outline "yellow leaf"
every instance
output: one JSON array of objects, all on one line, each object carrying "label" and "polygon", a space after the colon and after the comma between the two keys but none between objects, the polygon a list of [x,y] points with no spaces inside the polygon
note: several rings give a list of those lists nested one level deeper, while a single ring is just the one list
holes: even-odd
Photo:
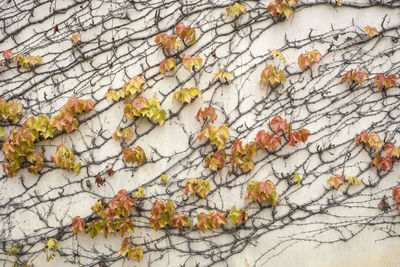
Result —
[{"label": "yellow leaf", "polygon": [[372,37],[379,35],[379,33],[375,27],[372,27],[368,25],[364,27],[365,34],[366,33],[368,34],[370,38],[374,38]]},{"label": "yellow leaf", "polygon": [[271,51],[270,55],[272,55],[274,59],[279,55],[279,60],[281,60],[285,63],[286,63],[286,59],[285,58],[281,52],[280,50],[275,49]]}]

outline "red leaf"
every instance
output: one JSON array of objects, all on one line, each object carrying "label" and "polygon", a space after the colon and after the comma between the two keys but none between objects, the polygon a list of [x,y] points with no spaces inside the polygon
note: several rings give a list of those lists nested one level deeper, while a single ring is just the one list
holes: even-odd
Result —
[{"label": "red leaf", "polygon": [[12,51],[10,50],[7,50],[3,51],[3,57],[6,59],[10,59],[12,56]]},{"label": "red leaf", "polygon": [[398,203],[400,203],[400,186],[398,186],[394,188],[393,189],[392,191],[393,197]]},{"label": "red leaf", "polygon": [[289,145],[293,146],[297,145],[295,144],[301,140],[300,137],[299,133],[297,131],[293,131],[288,135],[289,141]]},{"label": "red leaf", "polygon": [[107,174],[110,176],[114,176],[112,175],[116,172],[115,171],[114,172],[112,168],[111,168],[107,170]]},{"label": "red leaf", "polygon": [[273,128],[274,132],[277,133],[280,131],[278,130],[283,130],[286,134],[287,129],[286,120],[281,118],[280,116],[275,116],[271,121],[271,123],[270,123]]},{"label": "red leaf", "polygon": [[55,33],[59,32],[59,30],[58,25],[55,25],[54,28],[54,34],[57,34]]}]

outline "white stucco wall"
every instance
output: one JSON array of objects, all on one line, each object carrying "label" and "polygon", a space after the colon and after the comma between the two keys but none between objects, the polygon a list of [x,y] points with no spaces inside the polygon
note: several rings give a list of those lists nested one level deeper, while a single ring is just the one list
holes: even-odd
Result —
[{"label": "white stucco wall", "polygon": [[[10,267],[17,258],[6,253],[14,245],[22,245],[25,255],[19,259],[33,266],[93,266],[105,258],[111,266],[208,266],[244,266],[245,256],[250,266],[399,266],[399,213],[391,196],[391,189],[399,183],[396,161],[389,173],[378,173],[376,169],[367,167],[371,159],[367,151],[355,145],[353,139],[362,130],[376,131],[384,141],[399,144],[399,87],[389,89],[386,96],[373,85],[373,78],[378,73],[399,75],[400,63],[399,41],[400,11],[398,5],[355,8],[369,3],[344,1],[340,8],[327,3],[302,2],[288,21],[275,23],[266,12],[268,1],[245,1],[249,13],[234,20],[223,15],[227,1],[168,1],[140,1],[133,4],[123,0],[110,2],[93,0],[80,3],[69,1],[40,2],[22,1],[17,5],[9,2],[0,3],[0,16],[3,20],[0,49],[43,56],[43,63],[32,71],[18,69],[14,64],[0,72],[0,97],[21,102],[24,109],[21,123],[32,115],[56,115],[70,97],[91,98],[95,101],[95,110],[81,116],[78,131],[38,143],[37,148],[45,154],[46,167],[37,178],[21,168],[16,178],[1,177],[0,182],[0,237],[2,248],[0,263]],[[294,129],[307,128],[312,133],[307,143],[291,147],[287,145],[275,154],[257,152],[255,169],[247,174],[235,170],[232,176],[230,163],[221,171],[214,173],[204,166],[204,156],[211,151],[211,146],[197,140],[197,133],[205,126],[194,119],[198,109],[211,103],[217,110],[218,118],[214,125],[229,124],[230,136],[227,152],[237,137],[246,143],[253,141],[258,131],[269,129],[269,122],[276,114],[294,123]],[[132,236],[135,244],[145,244],[142,263],[117,258],[121,240],[119,235],[91,238],[80,233],[76,239],[68,231],[58,243],[59,251],[53,261],[47,262],[42,250],[46,239],[55,236],[59,228],[68,229],[74,216],[88,217],[91,213],[90,207],[101,197],[110,198],[123,188],[132,193],[140,186],[145,186],[146,196],[143,213],[134,212],[135,232]],[[188,212],[195,224],[199,212],[211,209],[226,211],[233,205],[246,209],[250,216],[249,221],[238,230],[229,223],[223,230],[201,232],[197,230],[179,232],[175,229],[153,231],[148,224],[149,210],[155,199],[173,200],[179,212]],[[198,42],[180,54],[202,55],[205,66],[194,75],[179,64],[177,74],[159,75],[158,64],[166,57],[153,41],[158,32],[171,32],[178,21],[195,27]],[[141,75],[144,70],[146,82],[144,96],[151,97],[156,94],[167,113],[167,120],[163,126],[152,125],[145,117],[132,122],[123,116],[123,102],[108,103],[104,96],[109,88],[119,89],[130,78]],[[281,198],[272,217],[272,208],[245,203],[247,184],[252,180],[268,179],[273,181]],[[111,135],[117,127],[128,127],[135,131],[133,146],[141,145],[150,161],[141,167],[123,162],[121,151],[127,144],[112,140]],[[61,143],[74,148],[83,167],[79,176],[53,167],[50,157]],[[281,65],[288,77],[286,84],[275,89],[258,86],[260,73],[267,64]],[[210,180],[212,190],[206,200],[185,196],[182,190],[186,180],[195,177]],[[363,85],[351,90],[348,84],[340,84],[340,75],[352,68],[366,69],[371,78]],[[299,53],[317,48],[323,55],[320,64],[302,73],[296,63]],[[202,91],[202,96],[189,105],[182,105],[171,98],[175,91],[196,85]],[[359,186],[341,186],[339,190],[330,190],[326,180],[335,173],[361,178],[363,184]],[[232,85],[223,85],[211,81],[212,75],[223,67],[235,76]],[[93,177],[111,167],[117,172],[101,187],[96,187]],[[383,34],[370,40],[362,31],[365,25],[375,26]],[[286,66],[268,56],[272,49],[281,49],[287,60]],[[297,172],[304,178],[301,186],[293,186],[286,178]],[[383,195],[388,196],[391,211],[383,212],[377,206]],[[74,32],[82,33],[82,45],[74,48],[69,39]],[[159,178],[164,172],[170,176],[166,187],[161,186]],[[90,180],[94,188],[88,189],[85,180]],[[157,12],[163,19],[155,25]],[[26,12],[34,5],[39,5],[32,13]],[[60,31],[54,35],[53,26],[58,25]],[[63,10],[58,15],[50,16],[54,10]],[[295,209],[296,205],[304,207],[308,212]],[[316,214],[323,207],[327,213]],[[210,56],[214,49],[218,58]]]}]

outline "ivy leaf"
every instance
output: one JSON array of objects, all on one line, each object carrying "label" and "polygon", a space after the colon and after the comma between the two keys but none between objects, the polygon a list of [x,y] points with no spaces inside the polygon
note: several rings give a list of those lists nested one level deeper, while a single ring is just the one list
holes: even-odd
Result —
[{"label": "ivy leaf", "polygon": [[272,55],[274,59],[278,56],[279,56],[279,60],[284,61],[282,62],[286,63],[286,59],[283,55],[281,51],[277,49],[275,49],[271,51],[270,55]]},{"label": "ivy leaf", "polygon": [[198,86],[194,86],[190,88],[184,88],[181,90],[173,94],[173,99],[174,99],[182,103],[182,104],[186,102],[187,103],[191,103],[192,100],[197,96],[201,97],[201,91],[196,87]]},{"label": "ivy leaf", "polygon": [[196,41],[195,32],[196,31],[189,26],[185,26],[184,24],[180,23],[176,25],[176,32],[182,40],[186,41],[189,46],[193,45]]},{"label": "ivy leaf", "polygon": [[206,166],[207,166],[212,170],[216,172],[219,170],[217,169],[221,169],[225,166],[226,160],[226,154],[224,150],[218,150],[218,151],[214,153],[212,152],[207,155],[205,161]]},{"label": "ivy leaf", "polygon": [[185,55],[182,59],[182,63],[189,71],[192,70],[195,65],[199,70],[202,66],[203,59],[199,56],[195,56]]},{"label": "ivy leaf", "polygon": [[231,208],[229,215],[228,214],[228,219],[235,225],[240,225],[245,222],[246,222],[248,218],[248,214],[246,213],[244,209],[237,209],[235,205]]},{"label": "ivy leaf", "polygon": [[171,34],[161,33],[157,35],[155,39],[155,43],[159,46],[163,47],[165,49],[170,49],[172,48],[177,49],[182,46],[182,45],[181,41],[177,40],[176,41],[177,35]]},{"label": "ivy leaf", "polygon": [[311,67],[314,62],[317,63],[319,63],[322,56],[320,52],[317,50],[315,49],[311,51],[307,51],[307,49],[305,54],[300,54],[298,58],[298,64],[302,71],[306,70],[305,69],[305,66]]},{"label": "ivy leaf", "polygon": [[190,219],[189,218],[186,214],[180,213],[181,214],[175,213],[172,216],[172,226],[177,227],[180,229],[184,229],[182,228],[186,225],[191,225]]},{"label": "ivy leaf", "polygon": [[200,230],[204,232],[209,226],[208,225],[208,219],[207,215],[203,212],[201,212],[198,216],[198,221],[197,226]]},{"label": "ivy leaf", "polygon": [[399,203],[400,203],[400,186],[396,186],[398,187],[394,187],[392,191],[393,198]]},{"label": "ivy leaf", "polygon": [[261,74],[260,83],[259,81],[259,86],[261,86],[264,84],[268,84],[268,83],[272,86],[278,85],[284,83],[286,79],[285,75],[283,71],[278,69],[274,66],[269,65],[265,67]]},{"label": "ivy leaf", "polygon": [[353,176],[350,176],[346,178],[346,179],[348,183],[354,185],[352,184],[356,185],[360,185],[361,184],[361,180]]},{"label": "ivy leaf", "polygon": [[276,189],[274,184],[269,180],[267,180],[263,182],[255,181],[251,181],[247,188],[248,192],[248,193],[247,197],[245,199],[247,203],[250,203],[250,200],[257,201],[258,201],[261,205],[264,201],[273,206],[276,206],[278,199],[279,201],[279,197],[276,193]]},{"label": "ivy leaf", "polygon": [[217,115],[214,108],[211,105],[203,109],[200,108],[197,113],[196,117],[195,117],[198,122],[200,122],[200,118],[202,118],[204,120],[206,120],[208,117],[213,124],[216,119],[217,119]]},{"label": "ivy leaf", "polygon": [[396,147],[392,142],[390,142],[386,144],[383,151],[387,153],[388,157],[393,158],[391,157],[397,156],[395,157],[400,158],[400,147]]},{"label": "ivy leaf", "polygon": [[293,176],[293,181],[297,183],[299,186],[301,184],[302,180],[302,179],[298,173],[295,173]]},{"label": "ivy leaf", "polygon": [[231,5],[226,8],[225,13],[226,16],[235,16],[235,17],[240,15],[241,13],[246,14],[247,10],[244,6],[236,2],[233,6]]},{"label": "ivy leaf", "polygon": [[328,184],[332,185],[336,190],[339,188],[340,184],[344,184],[344,180],[342,176],[337,174],[332,176],[328,179]]},{"label": "ivy leaf", "polygon": [[161,182],[165,183],[167,181],[168,177],[168,175],[166,174],[161,175],[161,179],[160,177]]},{"label": "ivy leaf", "polygon": [[297,142],[300,142],[301,140],[300,134],[296,131],[289,131],[288,135],[289,143],[290,146],[295,146]]},{"label": "ivy leaf", "polygon": [[229,84],[231,83],[231,78],[234,76],[230,73],[226,73],[225,70],[226,69],[220,69],[219,72],[214,74],[212,79],[213,81],[216,77],[217,78],[219,79],[221,83],[225,82]]},{"label": "ivy leaf", "polygon": [[302,71],[306,70],[305,69],[306,62],[306,58],[305,54],[300,54],[298,58],[298,64]]},{"label": "ivy leaf", "polygon": [[376,28],[377,27],[372,27],[368,25],[364,27],[364,32],[369,35],[370,38],[374,38],[372,37],[379,35],[379,33]]},{"label": "ivy leaf", "polygon": [[212,226],[215,229],[219,229],[221,224],[225,224],[227,223],[225,215],[221,211],[217,211],[216,214],[214,211],[210,211],[208,216]]},{"label": "ivy leaf", "polygon": [[382,73],[380,73],[376,75],[374,82],[378,87],[379,90],[381,90],[384,88],[396,87],[397,85],[397,77],[393,74],[387,76]]},{"label": "ivy leaf", "polygon": [[145,154],[143,149],[139,146],[137,146],[134,150],[130,148],[124,148],[122,152],[123,152],[124,156],[124,161],[128,163],[137,163],[139,166],[142,165],[147,162],[147,158]]},{"label": "ivy leaf", "polygon": [[79,43],[80,41],[81,43],[81,34],[79,33],[74,33],[71,38],[71,42],[75,45]]},{"label": "ivy leaf", "polygon": [[74,217],[74,218],[72,222],[72,226],[71,229],[76,236],[79,231],[84,232],[85,232],[85,219],[84,219],[79,216]]},{"label": "ivy leaf", "polygon": [[281,130],[286,133],[287,131],[287,123],[285,119],[283,119],[279,116],[275,116],[271,121],[270,123],[275,133],[277,133]]},{"label": "ivy leaf", "polygon": [[7,49],[9,50],[4,50],[3,53],[3,57],[8,60],[9,59],[11,58],[13,54],[11,50]]},{"label": "ivy leaf", "polygon": [[162,60],[160,64],[159,70],[161,74],[165,75],[166,72],[171,70],[173,69],[175,73],[177,69],[176,65],[176,61],[175,58],[171,58],[163,60]]},{"label": "ivy leaf", "polygon": [[115,172],[112,168],[110,168],[107,170],[107,174],[110,176],[113,176]]},{"label": "ivy leaf", "polygon": [[96,183],[98,187],[103,186],[105,183],[105,179],[104,179],[99,175],[101,174],[99,174],[95,176],[95,183]]}]

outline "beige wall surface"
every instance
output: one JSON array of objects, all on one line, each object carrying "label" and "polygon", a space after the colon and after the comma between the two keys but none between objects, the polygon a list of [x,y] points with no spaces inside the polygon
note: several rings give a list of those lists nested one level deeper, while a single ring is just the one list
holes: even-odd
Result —
[{"label": "beige wall surface", "polygon": [[[28,172],[26,162],[12,179],[2,173],[0,180],[0,266],[97,266],[230,266],[317,266],[400,266],[399,212],[391,190],[400,184],[398,159],[393,159],[393,168],[383,171],[369,166],[374,154],[382,151],[355,144],[354,139],[361,131],[376,132],[384,143],[400,144],[400,102],[399,86],[379,91],[373,80],[378,73],[400,75],[400,7],[397,1],[326,1],[302,0],[294,6],[294,14],[288,20],[274,20],[268,12],[269,0],[240,1],[248,10],[238,17],[225,16],[225,9],[232,1],[151,0],[135,1],[119,0],[59,1],[14,0],[0,2],[0,52],[9,49],[15,54],[42,56],[42,63],[31,69],[25,69],[0,57],[5,66],[0,70],[0,98],[20,102],[24,110],[17,126],[2,122],[7,134],[32,116],[58,114],[67,101],[74,96],[94,99],[94,110],[79,116],[79,128],[71,133],[56,134],[56,138],[38,141],[35,148],[44,154],[44,169],[36,176]],[[74,236],[70,228],[73,217],[94,218],[90,207],[103,197],[107,202],[122,188],[132,195],[141,185],[147,193],[139,208],[131,209],[135,232],[130,234],[133,244],[141,246],[145,255],[140,263],[117,255],[122,239],[118,232],[105,239],[101,234],[93,239],[83,233]],[[230,149],[238,137],[244,144],[254,141],[259,130],[272,131],[270,120],[278,115],[292,123],[294,131],[306,127],[311,133],[307,141],[290,147],[282,134],[282,145],[276,152],[258,151],[254,157],[255,169],[246,173],[229,162]],[[249,216],[246,223],[237,227],[229,222],[217,230],[180,229],[169,227],[155,231],[148,225],[154,200],[173,200],[177,211],[186,213],[196,225],[198,213],[219,210],[227,215],[233,205],[245,209]],[[130,79],[140,75],[146,80],[142,95],[148,98],[156,96],[166,113],[166,122],[161,126],[144,117],[131,120],[124,116],[124,101],[107,101],[104,95],[110,88],[118,90]],[[197,135],[207,124],[194,119],[198,109],[212,104],[218,116],[213,126],[228,125],[230,136],[226,144],[227,164],[216,173],[204,165],[205,156],[216,149],[207,140],[199,141]],[[156,35],[165,32],[171,35],[180,21],[196,30],[197,43],[166,52],[155,44]],[[272,180],[280,197],[276,207],[245,202],[250,181]],[[73,149],[82,167],[79,176],[55,166],[50,157],[61,143]],[[285,71],[286,83],[275,88],[259,84],[261,71],[269,64]],[[206,199],[183,193],[186,179],[201,178],[210,182],[211,190]],[[122,148],[142,146],[148,160],[143,166],[123,162]],[[173,94],[183,88],[197,86],[203,94],[188,105],[173,100]],[[301,72],[297,56],[315,48],[323,54],[320,62]],[[365,70],[369,77],[362,85],[341,82],[340,76],[351,69]],[[334,174],[359,177],[361,185],[342,184],[337,191],[326,182]],[[185,54],[202,56],[204,64],[200,69],[189,71],[180,63]],[[160,75],[159,63],[167,57],[176,57],[178,71]],[[110,137],[117,127],[133,129],[134,135],[130,141],[115,141]],[[48,263],[43,249],[48,238],[56,238],[58,249],[53,260]],[[231,84],[221,83],[211,77],[222,68],[233,75]],[[363,31],[366,25],[377,28],[379,35],[371,38]],[[285,63],[269,54],[274,49],[281,50],[286,59]],[[82,42],[74,46],[70,39],[74,33],[81,33]],[[384,211],[378,207],[384,195],[391,209]],[[95,175],[105,178],[105,186],[96,186]],[[294,183],[292,177],[296,172],[303,178],[300,185]],[[19,253],[11,256],[6,253],[14,246],[19,248]],[[169,176],[165,186],[159,181],[162,173]],[[111,176],[105,174],[110,167],[116,172]],[[4,164],[4,155],[0,152],[0,159]]]}]

